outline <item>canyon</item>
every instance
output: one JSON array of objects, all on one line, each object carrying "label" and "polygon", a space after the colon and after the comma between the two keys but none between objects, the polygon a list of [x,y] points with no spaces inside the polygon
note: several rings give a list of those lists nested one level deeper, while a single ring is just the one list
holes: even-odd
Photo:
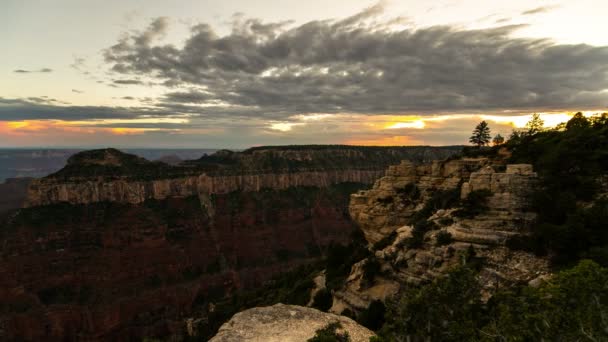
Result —
[{"label": "canyon", "polygon": [[419,163],[446,158],[459,151],[459,147],[436,148],[432,147],[374,148],[339,146],[287,146],[250,149],[242,152],[222,151],[174,166],[147,160],[112,149],[81,152],[69,158],[67,166],[53,175],[31,181],[25,207],[5,215],[0,231],[2,246],[0,263],[0,338],[6,340],[46,340],[53,341],[128,340],[159,336],[185,336],[187,319],[195,307],[213,308],[214,301],[260,286],[275,276],[322,258],[331,243],[347,243],[356,227],[348,213],[350,195],[366,188],[384,174],[386,168],[407,159]]}]

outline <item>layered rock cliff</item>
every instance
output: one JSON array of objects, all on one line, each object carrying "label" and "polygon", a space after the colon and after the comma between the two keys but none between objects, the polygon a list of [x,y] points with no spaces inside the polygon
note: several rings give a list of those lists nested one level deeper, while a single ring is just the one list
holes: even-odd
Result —
[{"label": "layered rock cliff", "polygon": [[148,199],[160,200],[171,197],[184,197],[198,195],[224,194],[234,191],[259,191],[263,189],[286,189],[290,187],[305,186],[324,187],[342,182],[371,183],[383,174],[385,167],[402,159],[423,161],[446,157],[457,152],[457,148],[410,147],[392,148],[333,146],[295,146],[285,147],[254,148],[243,152],[220,151],[210,156],[205,156],[198,160],[188,161],[179,166],[172,166],[158,162],[149,162],[144,159],[112,149],[89,151],[71,156],[65,168],[54,174],[32,182],[28,193],[27,206],[36,206],[62,202],[81,204],[107,201],[130,203],[140,203]]},{"label": "layered rock cliff", "polygon": [[[378,180],[372,189],[351,195],[350,212],[370,243],[375,244],[372,256],[354,265],[342,289],[334,292],[333,312],[339,313],[346,309],[358,311],[364,309],[374,300],[383,300],[398,293],[403,286],[425,284],[443,275],[455,266],[473,256],[484,261],[479,275],[479,280],[484,289],[484,295],[487,299],[496,289],[518,283],[526,283],[546,276],[549,272],[547,260],[540,258],[528,253],[508,249],[505,245],[509,238],[527,233],[536,216],[531,210],[530,197],[537,184],[537,176],[530,165],[496,165],[485,159],[463,159],[419,165],[408,162],[389,168],[386,176]],[[378,274],[369,274],[369,263],[377,264]]]}]

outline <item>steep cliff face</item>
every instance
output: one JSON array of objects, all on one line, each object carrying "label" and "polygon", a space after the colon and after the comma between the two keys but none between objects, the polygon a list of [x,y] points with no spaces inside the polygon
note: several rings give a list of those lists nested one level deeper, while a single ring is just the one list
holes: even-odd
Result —
[{"label": "steep cliff face", "polygon": [[161,200],[173,197],[204,196],[215,194],[226,194],[234,191],[257,192],[263,189],[283,190],[292,187],[325,187],[335,184],[349,182],[367,184],[371,183],[383,173],[379,170],[351,170],[335,171],[324,171],[302,172],[272,174],[274,173],[227,176],[211,176],[204,174],[197,176],[178,178],[142,181],[128,180],[106,180],[102,178],[89,180],[80,180],[76,182],[68,182],[51,179],[34,180],[29,188],[26,206],[37,206],[63,202],[68,202],[74,204],[86,204],[106,201],[137,204],[149,199]]},{"label": "steep cliff face", "polygon": [[63,202],[82,204],[106,201],[132,203],[140,203],[148,199],[160,199],[198,195],[224,194],[234,191],[259,191],[264,188],[275,189],[286,189],[290,187],[305,186],[324,187],[342,182],[371,183],[384,173],[384,168],[403,159],[422,161],[444,158],[457,152],[457,148],[410,147],[392,148],[336,146],[295,146],[283,147],[256,148],[242,152],[220,151],[210,156],[205,156],[198,160],[188,161],[176,167],[158,162],[153,162],[112,149],[90,151],[77,154],[70,158],[66,167],[53,175],[33,181],[28,192],[27,206],[37,206]]},{"label": "steep cliff face", "polygon": [[348,216],[349,195],[372,183],[385,167],[408,155],[419,161],[449,155],[458,149],[420,148],[375,149],[342,147],[283,148],[255,149],[237,153],[226,151],[175,166],[152,162],[111,149],[86,152],[73,156],[62,171],[34,182],[29,189],[28,206],[2,223],[0,264],[0,340],[127,340],[184,333],[184,321],[197,307],[212,307],[213,302],[237,292],[254,288],[278,274],[320,258],[331,242],[344,243],[356,228]]},{"label": "steep cliff face", "polygon": [[[536,216],[530,209],[530,196],[537,183],[537,176],[530,165],[509,165],[501,172],[494,171],[504,166],[493,165],[486,159],[464,159],[418,166],[405,162],[398,166],[389,168],[386,176],[376,182],[372,189],[352,195],[349,209],[352,216],[364,232],[368,241],[376,246],[373,256],[354,265],[350,275],[342,289],[334,293],[333,313],[347,309],[363,310],[375,299],[383,300],[397,293],[402,286],[427,283],[440,276],[473,256],[485,260],[478,276],[486,298],[498,288],[516,283],[527,283],[549,273],[547,261],[528,253],[508,249],[505,244],[510,237],[527,233]],[[369,263],[377,264],[378,273],[371,275],[367,271]]]}]

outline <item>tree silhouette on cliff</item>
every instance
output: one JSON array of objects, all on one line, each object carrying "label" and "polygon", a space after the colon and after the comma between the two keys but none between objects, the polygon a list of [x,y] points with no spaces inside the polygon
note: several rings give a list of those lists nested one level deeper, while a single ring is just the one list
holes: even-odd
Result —
[{"label": "tree silhouette on cliff", "polygon": [[486,121],[481,121],[475,128],[473,132],[471,137],[469,138],[469,142],[480,147],[486,145],[490,142],[491,137],[490,133],[490,129]]}]

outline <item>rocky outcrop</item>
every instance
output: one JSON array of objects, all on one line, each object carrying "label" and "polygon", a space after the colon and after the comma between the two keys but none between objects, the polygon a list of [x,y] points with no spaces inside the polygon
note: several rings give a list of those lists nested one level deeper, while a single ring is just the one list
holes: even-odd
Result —
[{"label": "rocky outcrop", "polygon": [[516,165],[506,165],[506,172],[495,172],[491,166],[487,166],[478,172],[472,173],[468,181],[463,184],[461,190],[461,199],[465,199],[473,191],[487,190],[490,194],[485,200],[486,207],[482,213],[470,218],[463,218],[446,229],[456,241],[490,245],[503,245],[509,237],[527,232],[537,216],[531,210],[531,195],[538,183],[537,174],[532,170],[532,166],[527,164],[518,164]]},{"label": "rocky outcrop", "polygon": [[341,325],[340,333],[347,332],[352,342],[367,342],[374,334],[368,329],[358,324],[350,318],[320,311],[315,309],[289,305],[277,304],[272,306],[255,308],[238,313],[222,326],[216,336],[212,338],[209,342],[233,342],[238,341],[261,342],[304,342],[315,336],[317,330],[322,329],[332,323],[337,323]]},{"label": "rocky outcrop", "polygon": [[372,189],[360,192],[352,195],[349,209],[352,219],[356,221],[370,243],[375,243],[389,235],[398,228],[406,224],[413,215],[424,206],[425,201],[429,199],[437,190],[451,190],[458,189],[462,183],[470,177],[471,173],[480,169],[489,163],[487,159],[482,158],[478,159],[462,159],[447,161],[436,161],[424,164],[416,164],[411,161],[403,161],[398,165],[389,167],[384,177],[376,181]]},{"label": "rocky outcrop", "polygon": [[[406,162],[396,167],[389,168],[387,175],[375,183],[372,189],[351,195],[350,213],[361,228],[371,245],[385,238],[391,240],[379,248],[372,257],[355,264],[343,288],[335,292],[332,311],[338,313],[347,308],[357,310],[366,308],[372,300],[383,300],[398,293],[402,286],[423,284],[443,275],[457,265],[465,262],[471,255],[484,261],[479,276],[484,298],[488,298],[496,289],[514,284],[524,284],[547,275],[549,271],[547,260],[528,253],[508,249],[505,244],[510,237],[528,233],[537,215],[531,211],[530,197],[537,185],[537,176],[530,165],[507,165],[503,172],[496,172],[495,168],[504,169],[484,159],[438,162],[419,166]],[[433,193],[448,196],[457,195],[462,201],[441,209],[429,207],[428,202]],[[379,262],[381,271],[372,279],[366,279],[364,269],[366,262]],[[419,215],[421,210],[428,212],[418,227],[409,225],[415,213]],[[473,193],[484,193],[477,208],[471,206],[469,195]],[[421,235],[417,244],[410,243],[416,234]],[[453,193],[439,192],[450,189]]]}]

